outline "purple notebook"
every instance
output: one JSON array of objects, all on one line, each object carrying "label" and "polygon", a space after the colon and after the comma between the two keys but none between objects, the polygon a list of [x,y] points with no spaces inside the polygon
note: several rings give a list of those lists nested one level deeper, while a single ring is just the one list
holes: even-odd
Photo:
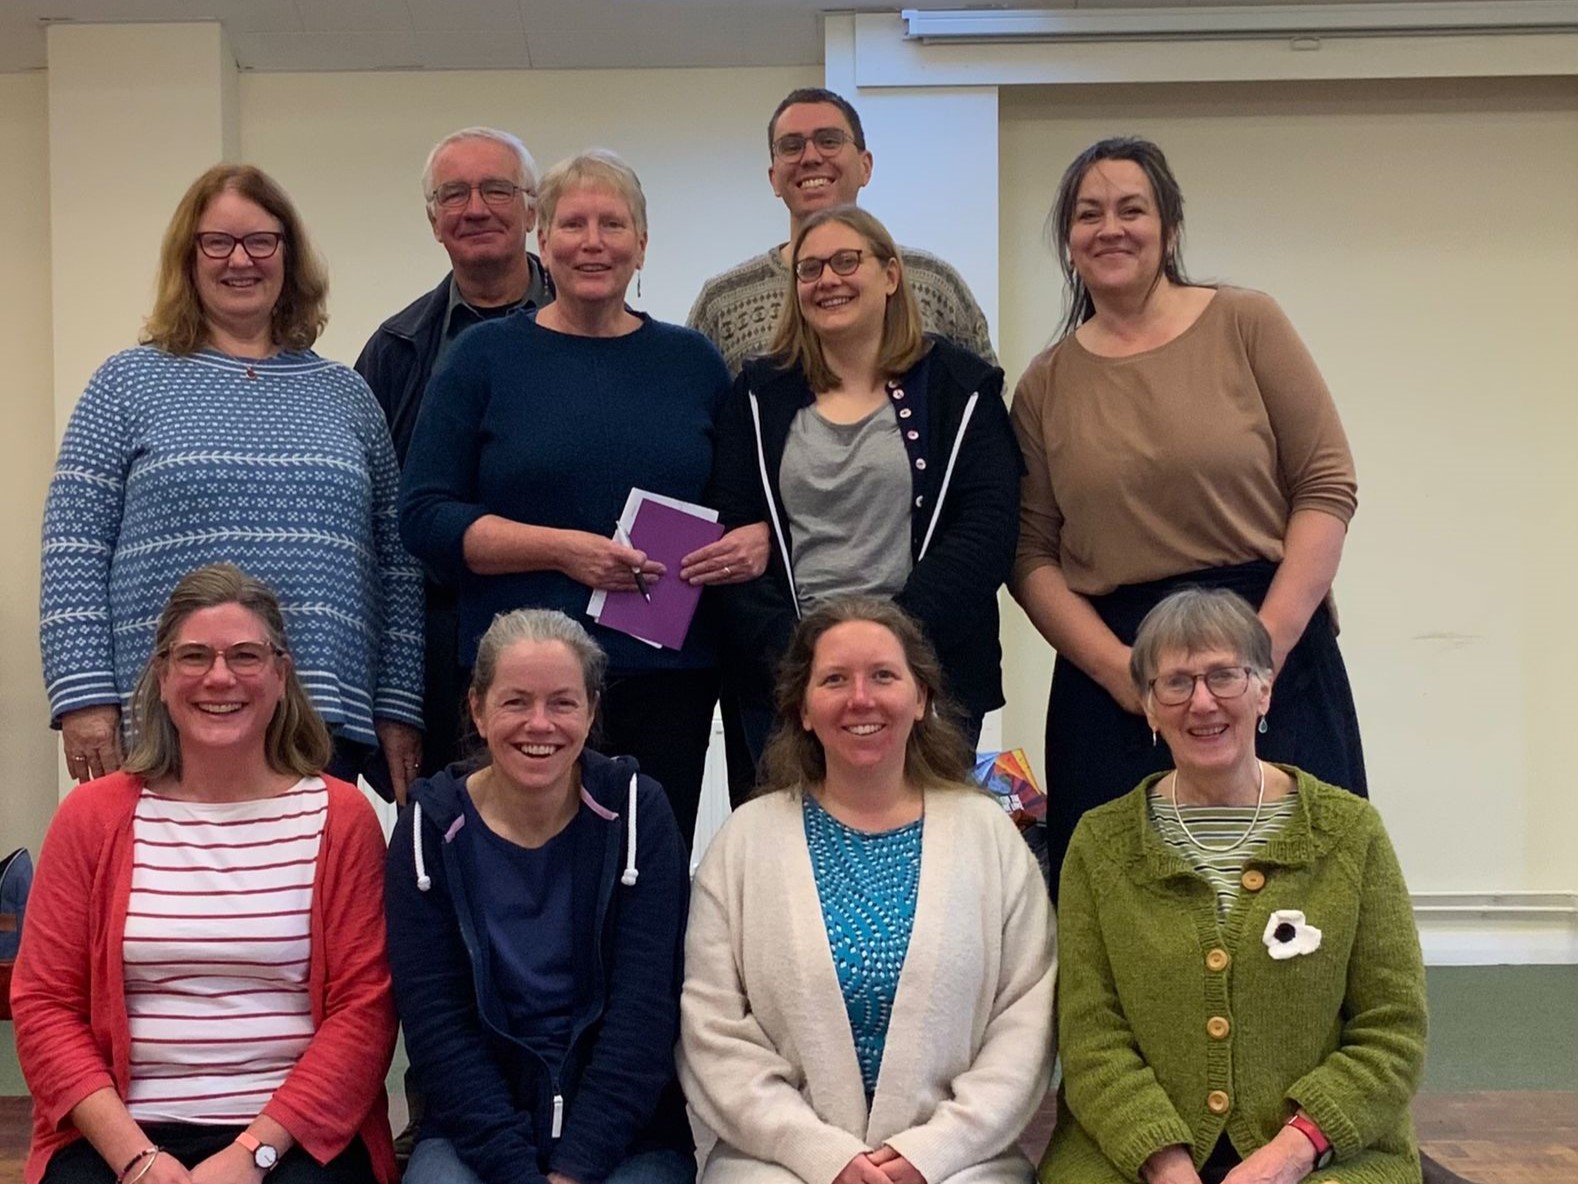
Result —
[{"label": "purple notebook", "polygon": [[679,575],[682,557],[721,538],[725,531],[724,525],[649,499],[641,504],[629,533],[631,545],[666,567],[665,576],[648,582],[652,602],[648,603],[637,591],[608,593],[599,620],[602,625],[672,649],[681,649],[698,604],[702,587],[686,583]]}]

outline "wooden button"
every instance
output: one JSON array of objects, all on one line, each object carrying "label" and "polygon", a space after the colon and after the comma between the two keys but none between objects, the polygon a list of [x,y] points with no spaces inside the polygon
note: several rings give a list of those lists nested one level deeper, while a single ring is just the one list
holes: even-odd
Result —
[{"label": "wooden button", "polygon": [[1225,1017],[1214,1016],[1207,1020],[1206,1028],[1208,1035],[1214,1040],[1224,1040],[1230,1032],[1230,1023]]},{"label": "wooden button", "polygon": [[1243,888],[1251,892],[1258,892],[1265,886],[1266,878],[1263,872],[1253,867],[1244,871],[1241,876],[1241,884]]},{"label": "wooden button", "polygon": [[1214,1114],[1221,1115],[1227,1113],[1231,1105],[1231,1099],[1225,1091],[1213,1090],[1207,1096],[1207,1107]]},{"label": "wooden button", "polygon": [[1214,948],[1206,954],[1205,963],[1208,970],[1215,973],[1219,973],[1227,968],[1230,962],[1230,956],[1226,950],[1221,948]]}]

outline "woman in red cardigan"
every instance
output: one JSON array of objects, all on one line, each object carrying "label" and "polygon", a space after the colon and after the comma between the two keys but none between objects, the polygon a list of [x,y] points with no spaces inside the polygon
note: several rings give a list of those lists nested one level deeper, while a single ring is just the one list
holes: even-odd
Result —
[{"label": "woman in red cardigan", "polygon": [[331,745],[292,665],[277,599],[264,585],[227,563],[193,571],[178,584],[159,621],[153,656],[134,694],[135,744],[123,770],[81,786],[65,799],[45,839],[11,991],[18,1056],[34,1099],[34,1130],[24,1178],[30,1184],[259,1184],[389,1184],[396,1178],[383,1085],[396,1037],[382,913],[383,841],[373,810],[353,786],[320,776]]}]

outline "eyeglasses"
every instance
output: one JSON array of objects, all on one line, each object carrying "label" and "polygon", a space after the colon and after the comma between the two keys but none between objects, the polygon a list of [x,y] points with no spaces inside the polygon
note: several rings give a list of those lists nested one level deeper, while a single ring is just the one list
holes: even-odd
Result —
[{"label": "eyeglasses", "polygon": [[229,672],[239,678],[259,674],[270,658],[283,652],[269,642],[241,642],[219,649],[200,643],[186,643],[171,648],[166,656],[179,673],[189,676],[206,675],[212,668],[217,657],[222,656]]},{"label": "eyeglasses", "polygon": [[775,156],[784,159],[799,158],[803,153],[807,142],[812,143],[823,156],[831,155],[839,151],[844,144],[854,142],[854,135],[839,128],[822,128],[814,131],[808,136],[792,133],[783,135],[773,142],[772,147]]},{"label": "eyeglasses", "polygon": [[1203,681],[1208,691],[1216,700],[1228,700],[1240,697],[1247,691],[1252,668],[1241,666],[1216,667],[1201,674],[1175,673],[1150,680],[1149,686],[1154,699],[1163,706],[1179,706],[1193,698],[1196,683]]},{"label": "eyeglasses", "polygon": [[816,282],[822,274],[824,267],[830,267],[834,275],[847,276],[854,273],[860,266],[866,253],[862,250],[854,249],[843,249],[835,252],[827,258],[812,256],[804,256],[796,261],[794,270],[798,281],[806,283]]},{"label": "eyeglasses", "polygon": [[200,232],[193,237],[204,256],[215,259],[225,259],[231,256],[238,242],[250,260],[254,261],[270,258],[276,254],[284,237],[283,233],[260,231],[238,236],[223,232]]},{"label": "eyeglasses", "polygon": [[497,178],[490,178],[474,184],[461,181],[448,182],[437,187],[430,195],[430,200],[441,208],[451,210],[460,209],[469,203],[472,191],[478,192],[485,204],[494,207],[503,207],[513,202],[517,193],[525,194],[529,199],[535,196],[533,191],[508,180]]}]

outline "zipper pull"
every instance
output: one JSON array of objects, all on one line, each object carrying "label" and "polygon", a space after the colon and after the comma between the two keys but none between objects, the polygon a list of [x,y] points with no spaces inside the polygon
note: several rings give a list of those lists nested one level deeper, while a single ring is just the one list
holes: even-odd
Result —
[{"label": "zipper pull", "polygon": [[562,1095],[556,1093],[553,1098],[553,1109],[551,1131],[551,1137],[558,1139],[561,1135],[563,1122],[564,1102]]}]

